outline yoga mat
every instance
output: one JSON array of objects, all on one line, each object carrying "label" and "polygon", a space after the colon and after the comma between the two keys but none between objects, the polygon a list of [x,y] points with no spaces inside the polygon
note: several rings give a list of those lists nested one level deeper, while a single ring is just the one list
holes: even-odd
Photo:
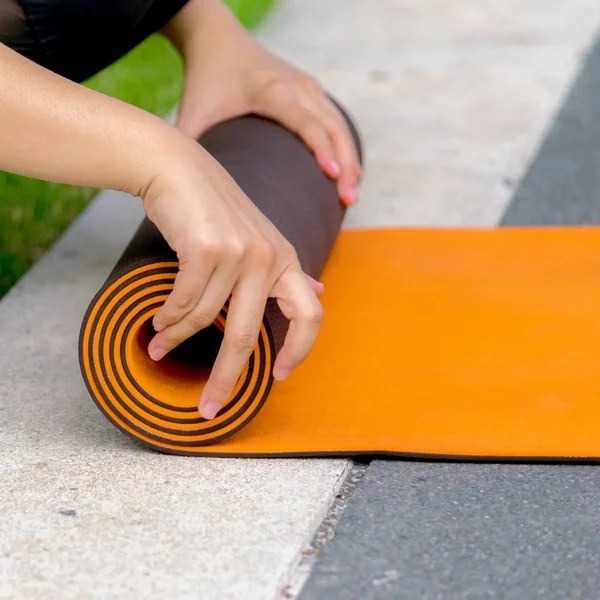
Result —
[{"label": "yoga mat", "polygon": [[176,259],[155,228],[146,220],[88,309],[81,328],[80,361],[84,379],[94,401],[116,426],[146,445],[165,452],[190,455],[245,456],[305,456],[373,454],[441,458],[560,460],[600,458],[599,414],[600,403],[600,230],[592,228],[392,229],[345,231],[338,236],[344,213],[335,190],[299,139],[274,123],[253,116],[221,124],[200,140],[294,246],[307,273],[318,278],[323,269],[325,321],[316,346],[308,361],[284,382],[273,382],[271,370],[287,326],[275,304],[268,304],[257,347],[228,402],[214,420],[204,421],[195,408],[218,348],[228,309],[224,307],[216,325],[199,334],[156,364],[147,355],[151,318],[171,290],[177,269]]}]

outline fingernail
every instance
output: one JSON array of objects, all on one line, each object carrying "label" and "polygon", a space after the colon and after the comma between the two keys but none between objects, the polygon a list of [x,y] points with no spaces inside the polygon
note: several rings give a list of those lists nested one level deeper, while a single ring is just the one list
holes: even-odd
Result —
[{"label": "fingernail", "polygon": [[161,360],[167,353],[167,351],[162,348],[156,347],[152,347],[154,348],[149,348],[149,355],[152,360],[157,361]]},{"label": "fingernail", "polygon": [[280,367],[279,368],[275,367],[273,371],[273,377],[278,381],[282,381],[286,379],[291,373],[292,371],[288,369]]},{"label": "fingernail", "polygon": [[153,323],[153,327],[156,332],[159,332],[165,329],[165,325],[160,323]]},{"label": "fingernail", "polygon": [[330,172],[333,177],[338,177],[340,174],[340,169],[339,165],[336,160],[331,159],[329,162],[329,166]]},{"label": "fingernail", "polygon": [[354,186],[347,188],[346,195],[345,193],[345,198],[349,206],[351,206],[355,205],[358,201],[358,188]]},{"label": "fingernail", "polygon": [[202,417],[206,419],[212,419],[216,416],[220,409],[221,405],[214,401],[207,401],[205,404],[200,406],[199,409]]}]

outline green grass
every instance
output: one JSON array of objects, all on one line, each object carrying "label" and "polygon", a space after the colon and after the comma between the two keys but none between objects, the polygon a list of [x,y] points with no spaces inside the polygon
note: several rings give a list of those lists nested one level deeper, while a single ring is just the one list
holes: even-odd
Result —
[{"label": "green grass", "polygon": [[[97,193],[95,189],[55,184],[21,177],[0,171],[0,297],[5,294],[18,279],[54,242]],[[113,96],[161,116],[168,114],[178,102],[182,90],[183,70],[179,55],[164,38],[155,34],[112,66],[87,81],[85,85],[103,93]],[[277,0],[226,0],[242,22],[249,28],[255,27]]]}]

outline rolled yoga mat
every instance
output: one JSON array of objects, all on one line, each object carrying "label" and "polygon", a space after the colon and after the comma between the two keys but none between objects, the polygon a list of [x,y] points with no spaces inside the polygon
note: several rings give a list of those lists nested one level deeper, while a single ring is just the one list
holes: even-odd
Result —
[{"label": "rolled yoga mat", "polygon": [[600,318],[600,231],[594,228],[394,229],[343,231],[337,240],[344,213],[332,182],[325,177],[304,145],[293,135],[272,122],[248,116],[217,126],[200,141],[295,247],[305,272],[318,279],[323,269],[325,321],[316,346],[306,363],[284,382],[273,382],[272,366],[288,325],[274,303],[267,306],[258,344],[230,400],[213,421],[203,420],[196,406],[220,343],[228,311],[225,306],[215,325],[193,337],[157,364],[146,355],[152,334],[151,319],[172,288],[177,269],[176,258],[152,224],[145,220],[85,315],[80,338],[80,367],[93,400],[115,425],[144,444],[165,452],[190,455],[259,456],[382,455],[514,460],[600,459]]}]

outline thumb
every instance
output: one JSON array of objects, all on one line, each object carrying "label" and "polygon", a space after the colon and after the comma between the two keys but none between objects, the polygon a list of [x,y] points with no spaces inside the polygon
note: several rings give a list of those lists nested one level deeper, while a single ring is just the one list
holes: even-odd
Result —
[{"label": "thumb", "polygon": [[249,113],[249,109],[241,99],[237,89],[230,83],[220,81],[204,73],[196,71],[188,74],[175,125],[183,134],[194,139],[197,139],[216,124]]},{"label": "thumb", "polygon": [[311,286],[311,287],[317,296],[319,297],[324,293],[325,285],[320,282],[316,280],[310,276],[308,274],[304,273],[305,276]]},{"label": "thumb", "polygon": [[176,119],[175,126],[178,129],[186,136],[196,140],[202,136],[213,124],[206,117],[207,111],[198,103],[193,102],[191,98],[184,93]]}]

